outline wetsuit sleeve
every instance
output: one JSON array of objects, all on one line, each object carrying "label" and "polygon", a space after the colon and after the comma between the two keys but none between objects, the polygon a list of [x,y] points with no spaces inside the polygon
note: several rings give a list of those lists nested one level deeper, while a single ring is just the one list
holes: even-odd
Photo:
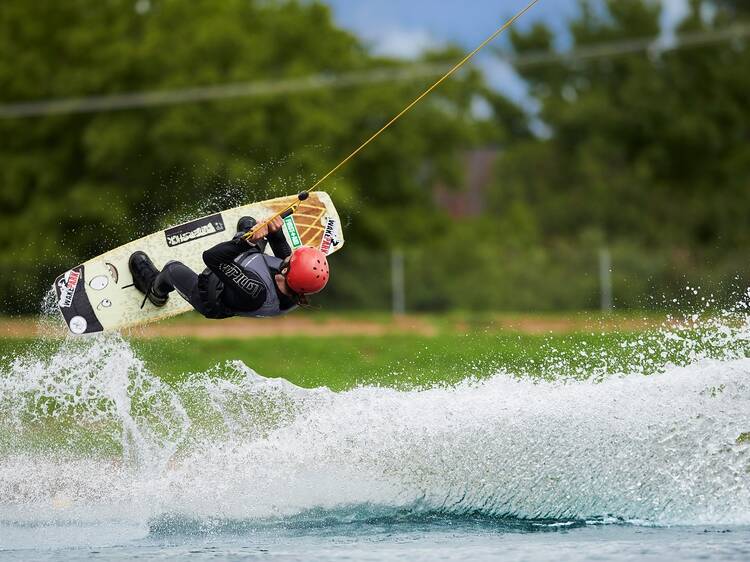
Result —
[{"label": "wetsuit sleeve", "polygon": [[280,230],[268,234],[267,239],[271,247],[273,253],[277,258],[284,259],[291,255],[292,251],[284,235],[282,230]]},{"label": "wetsuit sleeve", "polygon": [[206,265],[213,271],[218,274],[218,269],[220,264],[230,263],[241,254],[252,250],[253,246],[241,239],[234,239],[232,240],[220,243],[209,249],[203,253],[203,259]]}]

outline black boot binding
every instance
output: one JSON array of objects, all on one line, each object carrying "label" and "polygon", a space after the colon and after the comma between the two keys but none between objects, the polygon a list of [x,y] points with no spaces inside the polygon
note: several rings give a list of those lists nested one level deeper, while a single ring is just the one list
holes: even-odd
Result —
[{"label": "black boot binding", "polygon": [[145,304],[146,300],[150,301],[155,307],[161,307],[165,305],[169,297],[168,293],[164,294],[160,291],[156,290],[155,283],[157,277],[160,273],[148,256],[143,251],[137,251],[132,254],[129,260],[129,266],[133,279],[133,283],[136,289],[145,294],[141,309]]},{"label": "black boot binding", "polygon": [[248,216],[243,216],[238,220],[237,227],[237,232],[243,234],[249,231],[256,226],[257,222],[255,218]]}]

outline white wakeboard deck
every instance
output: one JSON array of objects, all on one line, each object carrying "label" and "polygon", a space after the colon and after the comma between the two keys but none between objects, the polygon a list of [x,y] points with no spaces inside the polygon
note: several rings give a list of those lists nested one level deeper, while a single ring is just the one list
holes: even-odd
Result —
[{"label": "white wakeboard deck", "polygon": [[[249,204],[204,217],[154,233],[114,249],[71,269],[58,277],[54,284],[60,311],[70,331],[75,334],[87,334],[120,329],[161,320],[193,309],[177,292],[172,293],[166,305],[160,309],[148,302],[141,308],[145,296],[134,287],[128,264],[131,254],[138,250],[146,252],[159,270],[170,260],[180,261],[198,273],[206,269],[201,254],[213,246],[234,236],[237,222],[242,216],[252,216],[261,221],[274,214],[282,211],[297,201],[296,195]],[[344,243],[340,219],[329,195],[324,192],[311,192],[307,200],[300,202],[294,214],[284,220],[283,231],[292,249],[304,246],[317,247],[328,255],[342,248]]]}]

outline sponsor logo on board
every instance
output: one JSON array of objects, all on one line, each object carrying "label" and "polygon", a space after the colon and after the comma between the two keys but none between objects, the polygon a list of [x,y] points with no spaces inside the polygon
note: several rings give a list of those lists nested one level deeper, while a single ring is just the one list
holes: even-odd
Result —
[{"label": "sponsor logo on board", "polygon": [[75,269],[67,272],[58,282],[58,287],[60,296],[58,303],[59,306],[65,308],[72,306],[74,296],[81,274],[80,270]]},{"label": "sponsor logo on board", "polygon": [[321,243],[320,250],[326,255],[330,253],[332,247],[336,247],[340,241],[336,238],[335,231],[336,220],[330,217],[326,217],[325,222],[325,226],[323,236]]},{"label": "sponsor logo on board", "polygon": [[294,220],[293,216],[289,216],[284,218],[284,223],[286,231],[290,239],[293,250],[302,246],[302,242]]},{"label": "sponsor logo on board", "polygon": [[218,233],[222,232],[226,229],[223,220],[220,214],[211,216],[186,223],[182,225],[165,230],[165,235],[168,246],[172,247]]}]

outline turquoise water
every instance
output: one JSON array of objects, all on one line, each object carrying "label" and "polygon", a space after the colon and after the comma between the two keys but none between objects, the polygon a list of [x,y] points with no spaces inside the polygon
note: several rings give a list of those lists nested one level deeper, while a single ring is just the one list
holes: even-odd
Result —
[{"label": "turquoise water", "polygon": [[745,356],[750,332],[744,313],[703,323],[689,334],[669,328],[632,345],[632,364],[625,371],[608,372],[606,357],[598,356],[589,370],[550,360],[543,380],[503,372],[454,386],[407,391],[367,386],[338,394],[327,389],[302,389],[282,380],[266,379],[241,362],[231,362],[171,387],[151,375],[126,341],[116,336],[58,342],[52,354],[35,351],[4,361],[0,378],[0,556],[4,559],[74,560],[190,557],[196,559],[269,558],[288,560],[502,560],[749,559],[750,553],[750,360]]},{"label": "turquoise water", "polygon": [[7,543],[0,555],[5,560],[76,560],[189,559],[196,560],[245,559],[299,561],[336,560],[528,560],[545,561],[568,560],[747,560],[750,555],[750,527],[692,527],[658,528],[627,525],[545,524],[538,526],[518,522],[459,519],[435,516],[418,521],[406,521],[399,519],[364,519],[358,522],[336,523],[329,521],[299,526],[292,524],[260,525],[251,522],[226,524],[222,530],[209,532],[186,524],[179,533],[155,527],[100,522],[91,526],[76,524],[39,527],[14,527],[0,526],[3,537],[18,544]]}]

